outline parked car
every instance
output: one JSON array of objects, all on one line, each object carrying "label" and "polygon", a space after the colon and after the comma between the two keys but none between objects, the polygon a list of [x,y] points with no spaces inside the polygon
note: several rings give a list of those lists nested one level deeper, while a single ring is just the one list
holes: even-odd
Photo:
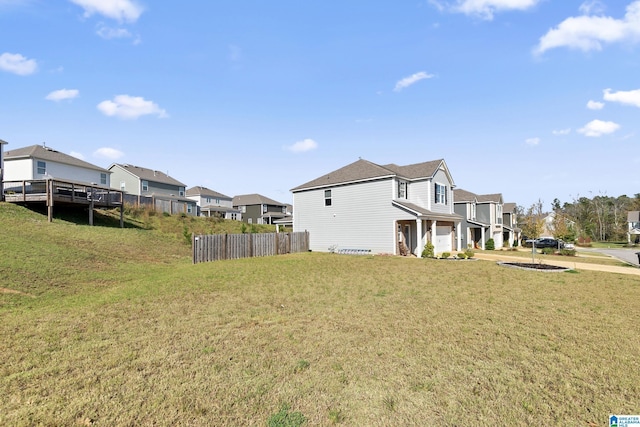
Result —
[{"label": "parked car", "polygon": [[535,243],[535,248],[541,248],[539,249],[548,248],[560,249],[564,248],[564,243],[560,240],[555,239],[551,238],[539,238],[537,239],[531,239],[525,240],[524,245],[526,247],[532,247]]},{"label": "parked car", "polygon": [[574,243],[565,242],[563,245],[563,249],[571,250],[575,250],[575,246]]}]

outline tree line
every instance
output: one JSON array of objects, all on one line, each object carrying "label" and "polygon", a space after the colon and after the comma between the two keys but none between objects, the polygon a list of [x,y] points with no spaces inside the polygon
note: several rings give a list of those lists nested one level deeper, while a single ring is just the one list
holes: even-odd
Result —
[{"label": "tree line", "polygon": [[624,195],[617,197],[612,197],[600,194],[592,198],[584,197],[577,197],[572,201],[563,203],[557,198],[551,203],[551,210],[545,210],[543,202],[539,200],[527,208],[517,206],[516,213],[523,236],[530,238],[538,238],[545,230],[552,233],[554,237],[567,241],[574,241],[578,239],[589,239],[595,241],[605,241],[614,242],[627,241],[628,223],[628,211],[640,211],[640,192],[632,197]]}]

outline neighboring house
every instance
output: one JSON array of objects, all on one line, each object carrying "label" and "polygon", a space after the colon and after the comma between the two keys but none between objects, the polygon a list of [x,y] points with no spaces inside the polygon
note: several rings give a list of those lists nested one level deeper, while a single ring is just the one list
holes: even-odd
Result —
[{"label": "neighboring house", "polygon": [[[514,242],[519,242],[521,239],[521,230],[518,226],[517,221],[516,203],[504,203],[503,208],[503,241],[506,246],[513,246]],[[506,243],[508,241],[508,245]]]},{"label": "neighboring house", "polygon": [[3,182],[4,164],[4,145],[8,143],[7,142],[0,139],[0,201],[4,200]]},{"label": "neighboring house", "polygon": [[627,234],[629,243],[633,243],[635,244],[640,243],[640,211],[628,211],[628,232]]},{"label": "neighboring house", "polygon": [[185,213],[193,216],[197,215],[197,205],[195,201],[186,197],[185,184],[160,171],[127,164],[120,164],[114,163],[108,168],[112,172],[111,187],[126,192],[129,196],[125,195],[125,201],[132,201],[138,204],[144,204],[143,200],[151,201],[157,210],[170,213]]},{"label": "neighboring house", "polygon": [[248,194],[244,195],[235,196],[232,201],[233,207],[241,212],[242,217],[242,221],[251,224],[274,224],[274,221],[287,217],[287,205],[258,194]]},{"label": "neighboring house", "polygon": [[292,189],[294,210],[293,223],[294,232],[305,231],[310,232],[310,249],[315,251],[350,250],[368,250],[372,253],[409,254],[420,256],[427,242],[433,243],[435,254],[461,250],[460,233],[461,216],[454,214],[452,192],[455,185],[444,159],[404,166],[392,164],[381,165],[361,159],[355,162]]},{"label": "neighboring house", "polygon": [[455,212],[464,218],[462,225],[461,237],[462,243],[465,247],[471,246],[476,248],[485,249],[485,244],[489,239],[493,239],[495,248],[501,248],[506,245],[504,244],[503,223],[503,202],[501,194],[478,195],[468,191],[460,189],[454,189],[454,208]]},{"label": "neighboring house", "polygon": [[195,201],[198,207],[198,215],[207,217],[216,216],[224,219],[241,220],[242,216],[238,209],[233,208],[232,198],[223,194],[201,186],[196,186],[186,190],[186,197]]},{"label": "neighboring house", "polygon": [[105,187],[110,187],[110,171],[77,158],[57,151],[51,148],[41,145],[33,145],[27,147],[6,151],[4,157],[3,178],[4,182],[47,179],[53,179],[95,185]]}]

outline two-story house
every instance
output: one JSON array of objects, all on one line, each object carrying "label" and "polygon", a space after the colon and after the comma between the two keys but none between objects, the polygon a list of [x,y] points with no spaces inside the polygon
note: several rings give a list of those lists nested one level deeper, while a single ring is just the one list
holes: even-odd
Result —
[{"label": "two-story house", "polygon": [[455,184],[444,159],[403,166],[393,164],[381,165],[361,159],[355,162],[292,189],[294,211],[293,224],[294,232],[307,230],[310,234],[310,249],[316,251],[327,251],[345,249],[368,250],[372,253],[405,254],[420,255],[427,242],[432,242],[436,254],[461,249],[460,232],[461,217],[454,213],[452,191]]},{"label": "two-story house", "polygon": [[223,194],[202,186],[196,186],[186,190],[186,197],[195,201],[198,207],[198,215],[207,217],[216,216],[224,219],[241,220],[242,218],[241,212],[237,209],[233,208],[233,201],[232,197]]},{"label": "two-story house", "polygon": [[274,221],[287,217],[287,205],[266,197],[259,194],[236,195],[232,200],[232,204],[235,209],[239,210],[242,216],[242,221],[251,224],[274,224]]},{"label": "two-story house", "polygon": [[516,203],[504,203],[503,208],[503,242],[505,242],[505,246],[513,246],[517,242],[521,241],[521,230],[518,226],[517,219],[517,207]]},{"label": "two-story house", "polygon": [[628,243],[632,244],[636,244],[640,243],[640,211],[628,211],[628,231],[627,235],[628,239]]},{"label": "two-story house", "polygon": [[128,164],[120,164],[114,163],[108,168],[112,172],[111,187],[125,192],[125,201],[137,204],[148,204],[149,200],[156,210],[172,214],[183,213],[194,216],[198,214],[196,201],[186,198],[185,184],[160,171]]},{"label": "two-story house", "polygon": [[4,152],[3,180],[6,182],[31,180],[52,179],[95,185],[110,188],[110,181],[111,171],[72,156],[42,145],[33,145]]},{"label": "two-story house", "polygon": [[485,249],[485,244],[489,239],[493,239],[495,248],[501,248],[504,246],[503,225],[503,202],[502,195],[498,193],[494,194],[480,195],[461,189],[454,189],[454,208],[455,212],[464,218],[462,229],[462,239],[463,245],[483,249]]},{"label": "two-story house", "polygon": [[0,201],[4,201],[3,181],[4,167],[4,145],[8,143],[7,142],[3,140],[0,139]]}]

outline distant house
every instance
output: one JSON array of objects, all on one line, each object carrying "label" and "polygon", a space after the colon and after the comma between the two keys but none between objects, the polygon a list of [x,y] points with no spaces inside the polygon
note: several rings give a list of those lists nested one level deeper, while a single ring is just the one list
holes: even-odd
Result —
[{"label": "distant house", "polygon": [[307,230],[310,235],[310,249],[315,251],[348,250],[364,250],[372,253],[409,254],[420,256],[427,242],[433,243],[435,253],[449,252],[462,249],[459,234],[462,217],[454,213],[452,191],[455,185],[446,163],[443,159],[403,166],[393,164],[379,165],[363,159],[357,161],[292,189],[294,210],[293,221],[294,232]]},{"label": "distant house", "polygon": [[500,248],[505,247],[503,229],[503,202],[502,195],[498,193],[494,194],[480,195],[461,189],[454,189],[454,198],[455,212],[464,218],[462,226],[462,242],[465,246],[470,245],[484,249],[486,243],[489,239],[493,239],[495,248]]},{"label": "distant house", "polygon": [[233,198],[202,186],[196,186],[186,190],[186,197],[195,201],[198,207],[198,215],[207,217],[216,216],[224,219],[241,220],[242,216],[239,210],[233,207]]},{"label": "distant house", "polygon": [[110,187],[110,171],[77,158],[60,152],[42,145],[33,145],[27,147],[6,151],[4,157],[3,179],[5,182],[30,180],[51,179],[98,185],[104,187]]},{"label": "distant house", "polygon": [[108,168],[112,172],[111,187],[126,192],[125,201],[140,204],[153,204],[156,210],[171,213],[185,213],[193,216],[197,215],[197,205],[195,201],[186,197],[185,184],[162,172],[156,170],[128,164],[120,164],[114,163]]},{"label": "distant house", "polygon": [[242,217],[242,221],[251,224],[274,224],[274,221],[282,219],[287,217],[287,205],[266,197],[259,194],[247,194],[233,197],[232,203],[233,207],[241,212]]},{"label": "distant house", "polygon": [[512,246],[515,242],[519,242],[521,239],[521,230],[518,226],[516,209],[517,207],[516,203],[504,203],[503,208],[503,242],[505,242],[505,246]]},{"label": "distant house", "polygon": [[629,243],[636,243],[634,244],[640,243],[640,211],[628,211],[628,231],[627,235]]},{"label": "distant house", "polygon": [[7,142],[3,140],[0,139],[0,201],[3,201],[4,197],[3,184],[4,162],[4,145],[8,143]]}]

